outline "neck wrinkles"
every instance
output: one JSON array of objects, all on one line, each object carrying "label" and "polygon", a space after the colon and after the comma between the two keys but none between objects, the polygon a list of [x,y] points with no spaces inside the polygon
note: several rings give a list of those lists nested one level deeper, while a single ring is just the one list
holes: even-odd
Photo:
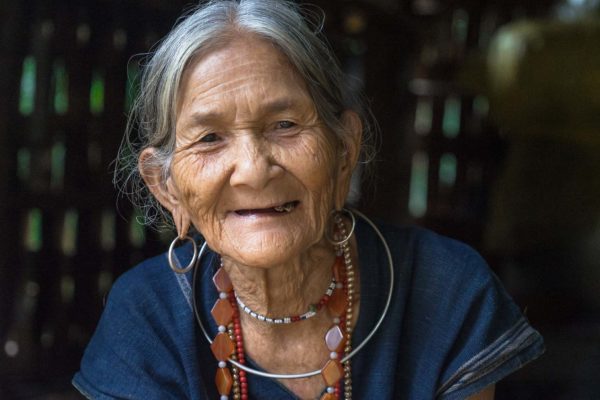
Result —
[{"label": "neck wrinkles", "polygon": [[258,313],[274,318],[302,314],[308,310],[309,305],[319,301],[330,282],[332,274],[332,267],[335,257],[334,249],[324,240],[303,253],[284,264],[265,268],[250,267],[237,263],[233,260],[224,257],[222,261],[235,289],[236,294],[249,308]]}]

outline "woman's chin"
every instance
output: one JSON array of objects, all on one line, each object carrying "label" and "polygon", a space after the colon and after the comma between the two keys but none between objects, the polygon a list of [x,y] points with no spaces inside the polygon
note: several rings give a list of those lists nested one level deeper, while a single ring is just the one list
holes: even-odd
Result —
[{"label": "woman's chin", "polygon": [[262,268],[269,268],[286,263],[301,255],[307,248],[296,241],[294,237],[281,238],[281,235],[260,235],[256,234],[249,240],[240,240],[233,244],[230,249],[223,247],[222,256],[230,259],[235,263],[251,267]]}]

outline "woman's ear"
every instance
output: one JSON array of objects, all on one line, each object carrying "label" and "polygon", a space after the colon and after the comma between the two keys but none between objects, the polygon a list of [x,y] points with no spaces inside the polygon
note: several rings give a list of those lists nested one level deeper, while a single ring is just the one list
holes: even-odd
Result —
[{"label": "woman's ear", "polygon": [[163,171],[163,167],[155,161],[157,157],[156,155],[157,151],[155,148],[147,148],[142,151],[138,160],[138,167],[141,175],[146,185],[152,194],[164,208],[170,211],[178,233],[178,237],[182,238],[186,236],[190,226],[191,220],[188,212],[182,204],[180,193],[171,176],[165,178]]},{"label": "woman's ear", "polygon": [[349,191],[352,174],[359,159],[363,129],[360,117],[355,111],[347,110],[343,112],[340,120],[345,132],[344,138],[342,144],[343,148],[339,163],[337,192],[335,195],[335,205],[336,209],[342,209]]}]

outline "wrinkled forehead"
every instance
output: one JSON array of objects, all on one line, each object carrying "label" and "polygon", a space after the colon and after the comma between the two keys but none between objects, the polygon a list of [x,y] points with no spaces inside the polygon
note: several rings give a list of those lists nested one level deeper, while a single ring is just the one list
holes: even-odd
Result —
[{"label": "wrinkled forehead", "polygon": [[186,98],[187,92],[192,89],[196,91],[213,87],[232,85],[251,74],[267,83],[281,83],[287,85],[298,94],[309,96],[307,84],[301,75],[283,52],[276,44],[252,34],[244,35],[239,34],[234,36],[229,35],[213,42],[196,53],[184,69],[178,92],[177,105],[177,114],[179,114],[182,101]]}]

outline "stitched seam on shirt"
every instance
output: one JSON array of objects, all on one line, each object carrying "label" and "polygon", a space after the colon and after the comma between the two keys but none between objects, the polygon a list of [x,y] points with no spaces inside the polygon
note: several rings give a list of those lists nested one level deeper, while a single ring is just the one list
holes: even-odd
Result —
[{"label": "stitched seam on shirt", "polygon": [[[185,275],[185,274],[176,273],[174,270],[173,273],[184,296],[191,310],[193,310],[192,301],[192,289],[190,284]],[[181,264],[176,254],[174,254],[174,260],[178,268],[181,268]]]},{"label": "stitched seam on shirt", "polygon": [[91,400],[93,399],[92,395],[91,395],[85,390],[73,379],[71,382],[72,385],[86,398]]},{"label": "stitched seam on shirt", "polygon": [[[528,325],[522,316],[520,320],[491,344],[470,359],[453,374],[436,392],[436,396],[450,393],[456,390],[466,383],[471,382],[492,371],[522,349],[527,347],[536,339],[536,332]],[[483,369],[475,374],[473,370],[474,367],[481,367],[484,362],[500,353],[500,357],[492,361],[487,365],[483,364]],[[527,337],[523,338],[526,333]]]},{"label": "stitched seam on shirt", "polygon": [[[446,387],[452,384],[449,389],[437,392],[444,395],[449,394],[470,384],[476,381],[482,377],[491,373],[512,358],[522,350],[534,343],[537,337],[537,333],[531,328],[527,327],[524,332],[518,335],[516,339],[511,341],[517,343],[514,345],[507,345],[493,351],[478,365],[469,366],[469,368],[462,367],[456,375],[461,376],[456,383],[448,382]],[[485,365],[485,360],[489,360],[498,353],[500,353],[499,357],[493,360],[487,365]],[[475,368],[482,368],[476,371]]]},{"label": "stitched seam on shirt", "polygon": [[491,373],[494,371],[507,361],[513,357],[516,352],[531,345],[535,340],[537,336],[532,328],[528,330],[533,331],[523,340],[521,345],[511,351],[504,354],[494,362],[480,371],[475,371],[468,373],[456,383],[446,392],[444,394],[450,393],[470,384],[482,377]]}]

